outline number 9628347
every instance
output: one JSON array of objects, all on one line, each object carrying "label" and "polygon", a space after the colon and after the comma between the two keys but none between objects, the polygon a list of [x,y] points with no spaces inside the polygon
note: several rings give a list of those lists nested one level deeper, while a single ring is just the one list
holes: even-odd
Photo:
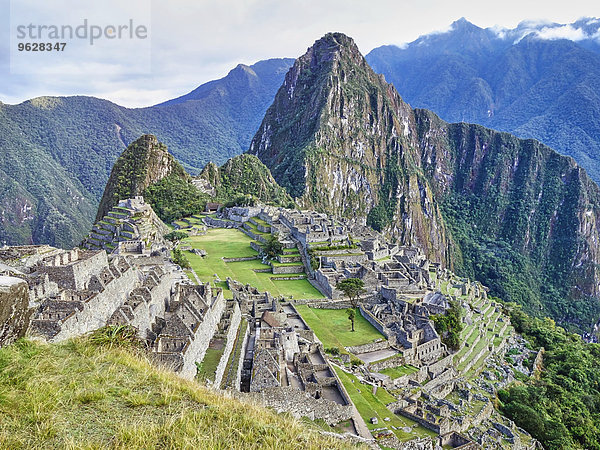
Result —
[{"label": "number 9628347", "polygon": [[66,46],[66,42],[60,43],[59,42],[55,43],[36,43],[38,42],[31,43],[27,43],[19,42],[17,48],[18,46],[18,51],[37,52],[63,51]]}]

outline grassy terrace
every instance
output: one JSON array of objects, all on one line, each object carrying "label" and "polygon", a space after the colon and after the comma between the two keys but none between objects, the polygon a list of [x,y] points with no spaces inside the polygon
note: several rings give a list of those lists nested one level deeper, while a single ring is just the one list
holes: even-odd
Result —
[{"label": "grassy terrace", "polygon": [[271,261],[270,260],[270,264],[274,267],[289,266],[303,266],[303,264],[301,261],[295,262],[293,262],[281,263],[275,260]]},{"label": "grassy terrace", "polygon": [[271,233],[267,233],[259,231],[257,227],[257,226],[252,223],[248,222],[245,223],[250,227],[252,232],[257,235],[261,235],[262,236],[267,237],[271,235]]},{"label": "grassy terrace", "polygon": [[[393,414],[385,405],[397,400],[383,388],[379,388],[374,396],[372,392],[372,386],[360,383],[354,375],[345,372],[339,368],[334,366],[337,374],[356,407],[359,413],[366,423],[368,428],[372,430],[377,428],[386,427],[393,431],[400,440],[405,441],[419,437],[437,437],[436,433],[418,425],[412,420]],[[378,417],[378,424],[374,425],[369,422],[371,417]],[[403,431],[407,427],[415,427],[408,431]],[[393,426],[400,429],[394,430],[390,427]],[[389,421],[385,421],[384,418],[389,418]]]},{"label": "grassy terrace", "polygon": [[351,324],[347,315],[346,310],[323,309],[311,308],[305,305],[297,305],[296,308],[303,318],[321,341],[325,348],[332,347],[342,348],[348,346],[355,346],[369,343],[385,337],[376,329],[356,310],[355,325],[355,332],[351,332]]},{"label": "grassy terrace", "polygon": [[203,249],[207,252],[207,256],[201,257],[191,252],[186,252],[186,256],[201,281],[206,282],[213,282],[215,272],[222,281],[219,286],[225,288],[225,296],[231,298],[232,294],[226,287],[225,281],[228,276],[244,284],[249,284],[262,291],[268,291],[275,296],[283,295],[287,297],[316,299],[324,296],[306,280],[271,281],[272,273],[256,273],[253,269],[265,269],[270,267],[257,260],[225,263],[221,257],[229,258],[257,256],[257,252],[250,247],[251,238],[238,230],[232,229],[209,229],[206,235],[188,237],[182,243],[191,245],[193,249]]},{"label": "grassy terrace", "polygon": [[265,221],[257,217],[253,217],[252,220],[258,224],[259,224],[266,227],[270,227],[271,225]]},{"label": "grassy terrace", "polygon": [[222,356],[224,351],[224,345],[221,349],[214,349],[209,347],[206,351],[205,357],[202,362],[198,364],[198,369],[197,376],[198,380],[202,381],[207,380],[214,381],[217,367]]},{"label": "grassy terrace", "polygon": [[197,382],[187,381],[170,372],[152,366],[145,355],[115,340],[83,338],[54,344],[23,341],[0,348],[0,449],[176,449],[190,448],[215,449],[297,449],[348,448],[348,443],[318,434],[289,415],[282,416],[263,408],[226,397],[200,386]]},{"label": "grassy terrace", "polygon": [[419,369],[411,365],[404,365],[396,367],[384,369],[379,372],[386,375],[387,375],[394,379],[398,378],[404,375],[408,375],[414,373]]}]

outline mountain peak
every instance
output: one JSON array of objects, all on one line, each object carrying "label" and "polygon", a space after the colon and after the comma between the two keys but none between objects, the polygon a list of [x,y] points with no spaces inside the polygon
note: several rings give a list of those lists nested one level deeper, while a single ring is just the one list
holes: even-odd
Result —
[{"label": "mountain peak", "polygon": [[347,52],[353,54],[362,56],[353,39],[345,34],[338,32],[331,32],[314,42],[313,46],[308,49],[306,55],[312,54],[319,55],[319,60],[322,61],[332,58],[333,55]]},{"label": "mountain peak", "polygon": [[114,165],[97,212],[96,221],[100,220],[121,200],[141,195],[147,187],[159,181],[172,173],[176,173],[183,178],[189,178],[182,167],[168,151],[166,146],[158,141],[155,135],[147,134],[142,136],[128,146],[117,160]]},{"label": "mountain peak", "polygon": [[240,63],[233,69],[229,72],[229,75],[242,74],[247,76],[251,76],[256,77],[257,75],[254,70],[250,66]]},{"label": "mountain peak", "polygon": [[450,27],[450,30],[456,32],[456,31],[467,32],[477,31],[484,30],[466,19],[465,17],[461,17],[461,18],[453,22]]}]

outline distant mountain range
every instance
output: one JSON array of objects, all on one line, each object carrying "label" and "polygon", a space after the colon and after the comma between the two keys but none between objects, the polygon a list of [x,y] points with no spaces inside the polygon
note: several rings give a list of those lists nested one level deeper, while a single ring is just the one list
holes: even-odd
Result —
[{"label": "distant mountain range", "polygon": [[0,104],[0,151],[0,244],[4,241],[11,244],[44,243],[69,247],[78,243],[90,227],[112,167],[119,154],[132,142],[143,134],[152,133],[168,146],[173,154],[190,173],[198,173],[210,160],[219,164],[247,149],[251,139],[293,59],[271,59],[250,66],[238,65],[224,78],[204,84],[185,96],[148,108],[130,109],[93,97],[41,97],[15,105]]},{"label": "distant mountain range", "polygon": [[482,29],[463,19],[454,22],[448,31],[426,35],[403,47],[385,46],[372,50],[365,58],[376,72],[384,74],[387,81],[393,83],[400,94],[411,106],[430,109],[447,121],[477,123],[496,129],[510,132],[518,136],[535,138],[564,154],[574,157],[579,164],[584,167],[595,181],[600,181],[600,20],[586,18],[571,24],[535,24],[524,22],[514,29]]}]

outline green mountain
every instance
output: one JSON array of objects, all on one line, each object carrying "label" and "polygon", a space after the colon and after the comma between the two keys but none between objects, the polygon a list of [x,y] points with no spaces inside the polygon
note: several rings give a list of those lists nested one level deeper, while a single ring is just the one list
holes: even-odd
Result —
[{"label": "green mountain", "polygon": [[199,176],[208,182],[215,192],[215,199],[222,201],[234,201],[239,195],[249,195],[265,203],[286,206],[293,206],[293,200],[286,190],[277,184],[269,170],[256,156],[243,154],[230,159],[219,168],[213,163],[207,164]]},{"label": "green mountain", "polygon": [[[600,20],[583,18],[572,24],[539,24],[523,23],[511,30],[483,29],[463,19],[453,23],[448,32],[425,35],[403,47],[385,46],[374,49],[365,57],[371,66],[393,84],[405,100],[415,107],[431,109],[446,120],[478,123],[496,129],[510,132],[520,137],[537,139],[562,153],[574,157],[596,182],[600,181],[600,84],[600,46],[597,39],[600,27]],[[576,41],[556,37],[577,35]]]},{"label": "green mountain", "polygon": [[148,108],[128,109],[107,101],[91,97],[42,97],[16,105],[0,104],[0,147],[3,157],[0,161],[0,191],[1,195],[0,240],[10,244],[43,243],[67,247],[78,243],[90,227],[112,167],[119,154],[139,136],[150,133],[155,135],[169,147],[175,157],[192,173],[196,173],[210,161],[221,163],[245,150],[292,61],[284,59],[272,59],[249,66],[239,65],[224,78],[203,85],[185,96]]},{"label": "green mountain", "polygon": [[493,294],[522,304],[530,313],[551,315],[566,324],[587,331],[600,316],[598,264],[600,260],[600,193],[598,187],[574,161],[533,140],[524,140],[477,125],[449,124],[427,110],[414,110],[404,103],[394,88],[373,72],[351,39],[341,34],[328,34],[313,45],[294,65],[287,75],[251,144],[249,153],[256,155],[269,167],[276,181],[286,188],[301,205],[361,220],[395,237],[403,244],[418,244],[426,248],[429,256],[490,286]]},{"label": "green mountain", "polygon": [[179,178],[191,184],[191,178],[183,168],[167,150],[166,146],[158,141],[154,135],[144,135],[128,146],[114,164],[97,212],[96,221],[100,220],[121,200],[143,195],[147,188],[167,177],[174,178]]},{"label": "green mountain", "polygon": [[419,154],[409,150],[417,146],[414,120],[411,110],[390,85],[372,71],[350,38],[340,33],[330,33],[315,43],[290,69],[250,146],[249,153],[256,155],[269,167],[276,181],[287,189],[302,207],[326,211],[350,218],[363,216],[374,228],[394,235],[407,244],[416,244],[427,250],[428,256],[439,261],[446,261],[447,235],[439,210],[433,200],[429,183],[420,170]]},{"label": "green mountain", "polygon": [[97,212],[95,222],[100,222],[119,201],[137,196],[143,196],[146,202],[150,204],[160,219],[167,223],[204,211],[207,201],[211,200],[226,203],[246,202],[250,199],[257,199],[268,204],[287,206],[293,206],[293,201],[285,189],[278,185],[265,165],[255,156],[243,154],[230,159],[220,167],[211,162],[207,164],[199,176],[193,179],[169,152],[166,145],[162,143],[153,135],[144,135],[129,145],[114,164]]}]

